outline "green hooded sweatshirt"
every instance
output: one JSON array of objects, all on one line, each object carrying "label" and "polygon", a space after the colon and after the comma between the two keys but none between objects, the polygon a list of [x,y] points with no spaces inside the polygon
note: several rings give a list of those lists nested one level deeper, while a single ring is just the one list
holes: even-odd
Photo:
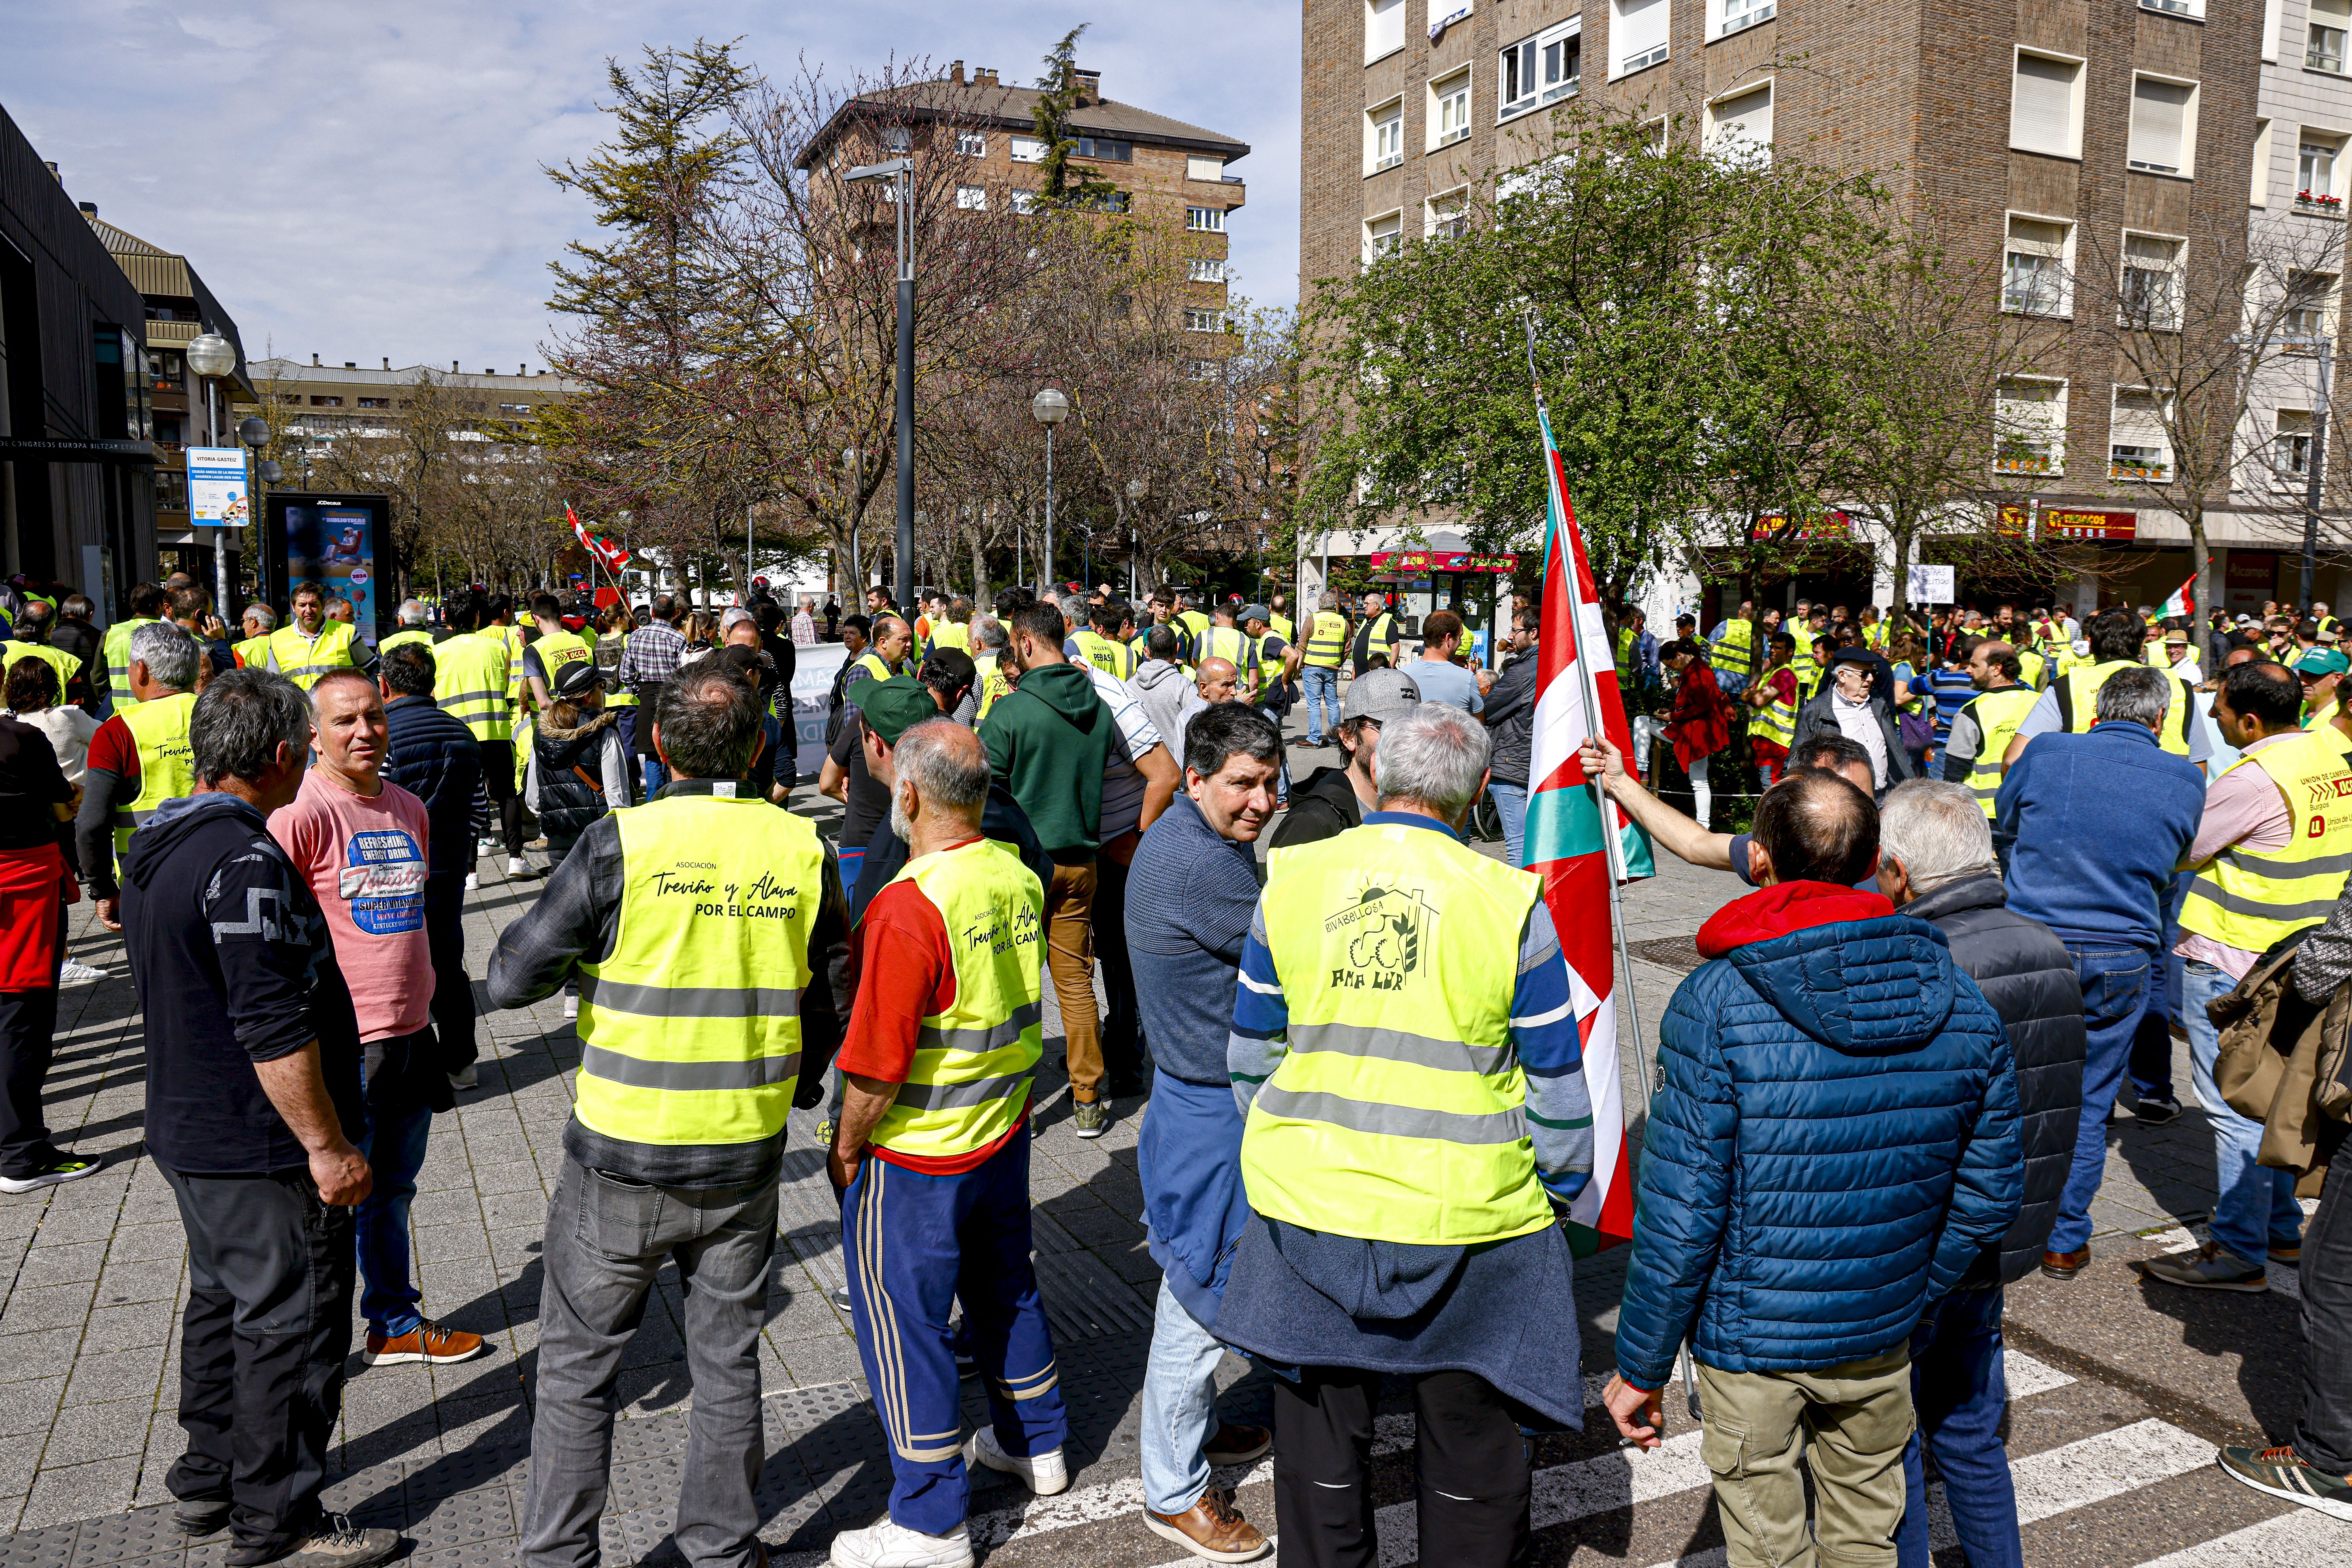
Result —
[{"label": "green hooded sweatshirt", "polygon": [[1084,670],[1066,662],[1023,671],[1017,688],[998,700],[978,728],[993,773],[1008,789],[1029,819],[1042,847],[1059,864],[1083,863],[1092,859],[1099,842],[1102,783],[1115,720]]}]

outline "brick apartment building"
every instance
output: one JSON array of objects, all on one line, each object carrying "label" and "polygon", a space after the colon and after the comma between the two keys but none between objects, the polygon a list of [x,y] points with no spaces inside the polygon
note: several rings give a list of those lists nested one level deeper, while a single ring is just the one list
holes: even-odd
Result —
[{"label": "brick apartment building", "polygon": [[[2252,223],[2340,223],[2341,209],[2295,199],[2315,177],[2330,181],[2352,124],[2343,0],[1306,0],[1303,79],[1301,289],[1364,264],[1388,247],[1447,231],[1483,181],[1549,150],[1551,109],[1579,99],[1645,118],[1674,116],[1682,136],[1748,138],[1780,156],[1881,171],[1903,212],[1933,224],[1952,253],[2002,261],[2007,307],[2049,318],[2054,349],[2004,393],[2004,420],[2044,419],[2047,437],[2003,454],[2050,509],[2101,514],[2104,584],[2086,575],[2076,595],[2159,598],[2186,575],[2186,529],[2178,517],[2126,500],[2112,476],[2170,461],[2138,388],[2119,387],[2111,348],[2074,322],[2071,291],[2054,281],[2093,256],[2147,270],[2155,285],[2217,247],[2242,248]],[[1888,552],[1857,560],[1838,591],[1892,601]],[[2211,517],[2216,541],[2243,547],[2275,542],[2276,518]],[[2282,451],[2292,461],[2299,393],[2280,390]],[[1700,598],[1696,583],[1661,585],[1661,605]],[[1375,551],[1394,542],[1346,536],[1332,554]],[[1995,410],[1987,408],[1987,458],[1993,458]],[[2341,313],[2330,279],[2326,331]]]}]

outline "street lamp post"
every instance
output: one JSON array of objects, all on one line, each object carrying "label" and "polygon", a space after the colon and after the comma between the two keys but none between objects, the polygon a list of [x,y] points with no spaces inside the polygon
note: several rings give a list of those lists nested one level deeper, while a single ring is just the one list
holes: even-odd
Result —
[{"label": "street lamp post", "polygon": [[902,157],[851,169],[844,178],[848,181],[896,179],[898,277],[896,286],[896,322],[897,527],[895,571],[898,601],[903,612],[910,608],[913,595],[914,510],[913,438],[913,319],[914,302],[911,197],[912,159]]},{"label": "street lamp post", "polygon": [[[217,612],[225,622],[234,625],[232,615],[242,607],[231,605],[234,582],[226,546],[230,531],[224,525],[215,548]],[[257,479],[276,478],[277,465],[260,460],[260,453],[269,443],[271,433],[268,422],[258,416],[248,416],[238,424],[238,437],[254,456]],[[249,483],[247,496],[247,523],[255,528],[256,542],[262,537],[253,505],[255,486]]]},{"label": "street lamp post", "polygon": [[1055,427],[1068,417],[1069,403],[1066,395],[1057,389],[1049,386],[1035,394],[1031,405],[1034,417],[1045,426],[1046,434],[1046,453],[1044,523],[1040,573],[1040,588],[1050,584],[1054,568],[1054,518],[1053,451]]}]

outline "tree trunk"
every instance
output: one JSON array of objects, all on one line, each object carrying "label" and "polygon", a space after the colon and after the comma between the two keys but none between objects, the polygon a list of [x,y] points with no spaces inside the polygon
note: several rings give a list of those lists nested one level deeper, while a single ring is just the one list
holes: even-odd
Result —
[{"label": "tree trunk", "polygon": [[1907,527],[1891,526],[1889,531],[1895,552],[1892,573],[1893,610],[1897,629],[1906,628],[1910,621],[1907,592],[1912,541],[1911,531]]},{"label": "tree trunk", "polygon": [[985,544],[985,510],[976,510],[967,537],[971,571],[972,600],[975,615],[985,611],[990,605],[988,570]]},{"label": "tree trunk", "polygon": [[2201,504],[2191,509],[2187,519],[2190,533],[2194,574],[2193,602],[2189,618],[2191,651],[2198,657],[2200,668],[2210,660],[2206,637],[2199,630],[2202,617],[2208,616],[2212,607],[2210,588],[2211,575],[2211,552]]}]

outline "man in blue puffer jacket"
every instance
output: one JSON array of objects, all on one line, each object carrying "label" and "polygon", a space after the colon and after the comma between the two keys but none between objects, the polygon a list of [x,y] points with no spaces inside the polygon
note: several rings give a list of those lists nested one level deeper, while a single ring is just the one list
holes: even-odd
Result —
[{"label": "man in blue puffer jacket", "polygon": [[1696,1445],[1714,1480],[1732,1568],[1814,1562],[1798,1459],[1804,1456],[1818,1495],[1821,1562],[1892,1565],[1905,1500],[1903,1454],[1913,1429],[1907,1342],[1925,1305],[1956,1287],[1983,1248],[2000,1242],[2020,1208],[2022,1178],[2016,1073],[2001,1023],[1975,984],[1952,964],[1944,935],[1926,921],[1895,913],[1885,896],[1853,889],[1878,859],[1878,816],[1868,797],[1832,773],[1796,768],[1759,801],[1750,862],[1760,889],[1717,910],[1697,935],[1706,963],[1682,983],[1661,1025],[1661,1080],[1645,1135],[1629,1268],[1607,1403],[1623,1435],[1649,1447],[1659,1442],[1661,1390],[1686,1336],[1694,1342],[1705,1427]]}]

